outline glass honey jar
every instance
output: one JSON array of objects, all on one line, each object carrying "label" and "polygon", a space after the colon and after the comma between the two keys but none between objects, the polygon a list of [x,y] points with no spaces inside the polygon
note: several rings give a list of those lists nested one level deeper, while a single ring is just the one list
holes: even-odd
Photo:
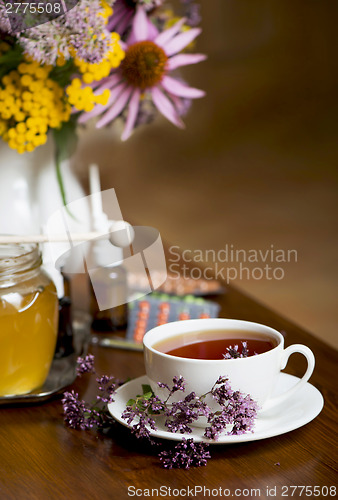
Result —
[{"label": "glass honey jar", "polygon": [[42,261],[38,246],[34,244],[0,244],[0,396],[17,395],[28,393],[42,386],[48,375],[52,362],[56,344],[58,323],[58,300],[55,285],[41,267]]}]

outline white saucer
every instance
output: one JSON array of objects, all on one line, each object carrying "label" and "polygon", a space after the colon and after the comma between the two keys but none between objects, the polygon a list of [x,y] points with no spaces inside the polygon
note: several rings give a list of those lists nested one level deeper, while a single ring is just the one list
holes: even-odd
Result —
[{"label": "white saucer", "polygon": [[[282,405],[258,415],[253,433],[230,436],[228,435],[220,436],[217,441],[211,441],[203,437],[204,432],[203,428],[194,427],[192,434],[179,434],[168,432],[164,426],[164,421],[162,417],[155,418],[156,425],[159,429],[155,431],[150,429],[150,435],[159,438],[177,441],[181,441],[183,437],[188,438],[192,438],[197,442],[202,441],[215,444],[226,444],[264,439],[283,434],[303,426],[311,421],[321,412],[324,402],[323,398],[319,390],[307,382],[302,390],[289,399]],[[142,384],[149,384],[148,377],[144,375],[128,382],[120,387],[116,392],[114,402],[108,405],[109,413],[119,422],[125,426],[129,427],[121,415],[125,408],[128,400],[142,393]],[[296,384],[300,380],[296,377],[285,373],[280,373],[273,396],[277,396]]]}]

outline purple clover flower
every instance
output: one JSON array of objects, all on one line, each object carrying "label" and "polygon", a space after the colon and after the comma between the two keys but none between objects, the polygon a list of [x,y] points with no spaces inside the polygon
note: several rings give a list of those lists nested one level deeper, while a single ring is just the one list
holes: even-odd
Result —
[{"label": "purple clover flower", "polygon": [[170,469],[175,468],[181,468],[188,469],[195,466],[196,467],[205,466],[210,457],[210,453],[208,450],[208,444],[204,443],[195,443],[192,438],[186,439],[182,437],[182,441],[175,446],[173,450],[163,451],[159,454],[160,460],[164,468]]}]

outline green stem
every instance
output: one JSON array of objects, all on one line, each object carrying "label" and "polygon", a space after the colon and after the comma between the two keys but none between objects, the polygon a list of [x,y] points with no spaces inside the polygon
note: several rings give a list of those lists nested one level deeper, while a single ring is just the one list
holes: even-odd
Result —
[{"label": "green stem", "polygon": [[66,208],[68,212],[67,206],[67,203],[65,189],[61,171],[61,165],[60,156],[57,150],[55,156],[56,171],[57,179],[63,204]]},{"label": "green stem", "polygon": [[71,156],[71,154],[75,151],[77,142],[76,131],[76,116],[70,118],[68,122],[63,123],[59,129],[52,129],[55,146],[55,162],[57,179],[63,204],[68,214],[75,220],[77,219],[74,216],[69,210],[67,206],[66,194],[61,169],[62,162]]},{"label": "green stem", "polygon": [[78,220],[74,215],[69,209],[67,204],[66,193],[62,175],[61,168],[61,162],[60,155],[57,147],[56,149],[55,158],[56,172],[57,180],[59,187],[63,205],[67,213],[73,220],[78,221]]}]

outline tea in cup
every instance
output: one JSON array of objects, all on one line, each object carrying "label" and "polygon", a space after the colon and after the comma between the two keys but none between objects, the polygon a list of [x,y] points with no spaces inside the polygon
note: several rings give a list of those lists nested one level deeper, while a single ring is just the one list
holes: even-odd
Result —
[{"label": "tea in cup", "polygon": [[[164,399],[167,395],[166,390],[158,386],[159,381],[171,387],[174,376],[181,376],[186,380],[185,395],[193,391],[198,395],[207,394],[221,375],[227,377],[233,390],[248,394],[256,401],[261,409],[265,410],[285,401],[302,388],[309,379],[313,371],[315,363],[312,351],[304,345],[295,344],[284,349],[284,338],[277,330],[261,324],[246,321],[217,318],[179,321],[165,324],[154,328],[146,333],[143,340],[146,373],[154,393]],[[290,389],[275,397],[271,397],[280,373],[286,366],[289,356],[297,351],[306,357],[308,365],[304,376]],[[173,394],[173,400],[182,398],[182,394]]]}]

